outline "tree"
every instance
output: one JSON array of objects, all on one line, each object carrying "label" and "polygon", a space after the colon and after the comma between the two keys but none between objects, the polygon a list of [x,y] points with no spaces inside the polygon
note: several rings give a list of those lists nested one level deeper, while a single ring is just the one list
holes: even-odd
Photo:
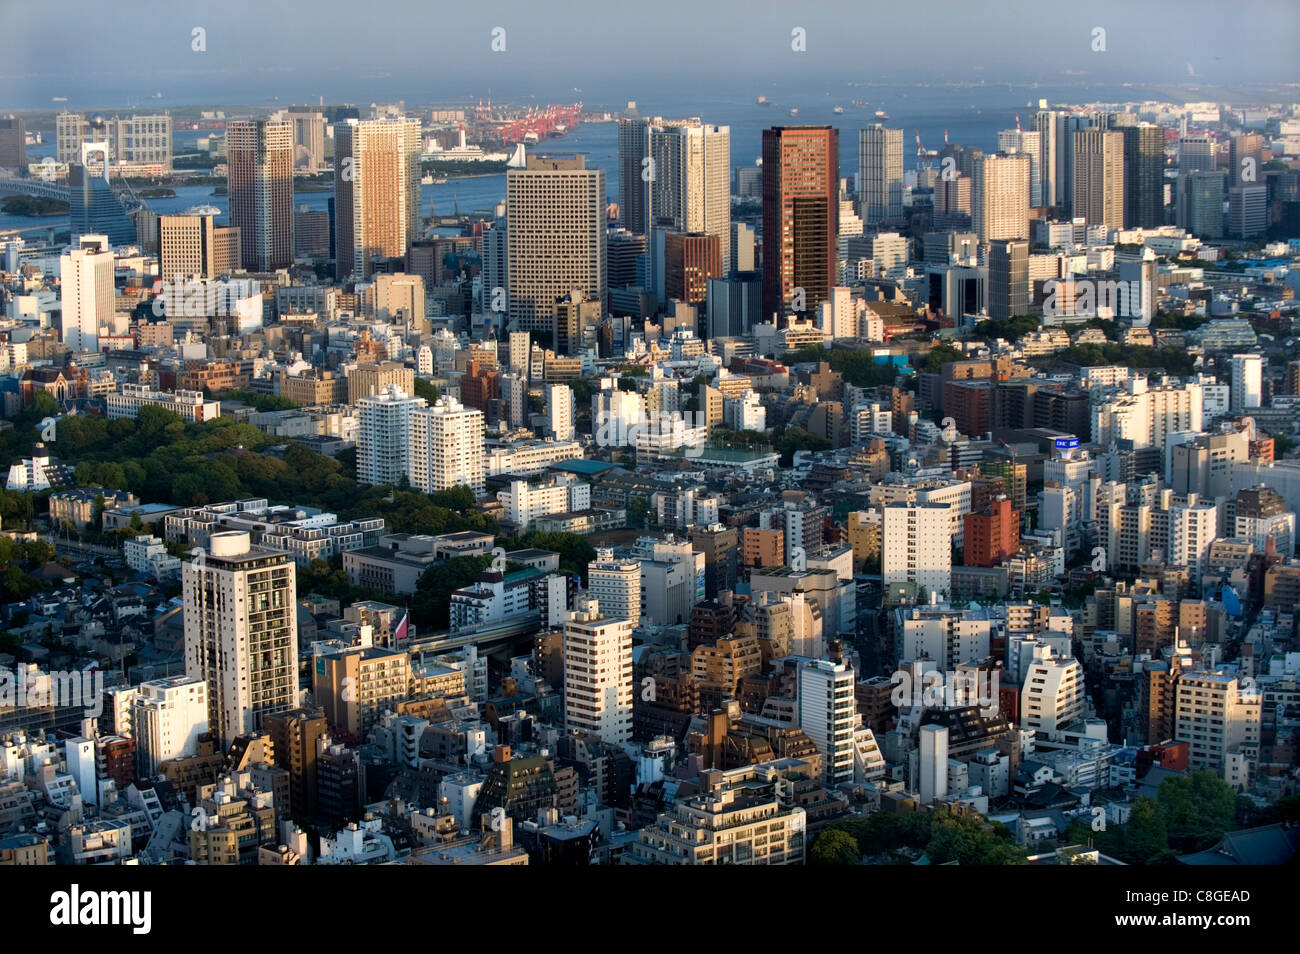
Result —
[{"label": "tree", "polygon": [[1171,776],[1162,782],[1157,794],[1157,800],[1165,822],[1170,846],[1181,852],[1191,852],[1205,849],[1218,841],[1234,825],[1236,810],[1236,797],[1233,789],[1214,772],[1201,769],[1186,776]]},{"label": "tree", "polygon": [[856,840],[845,831],[829,828],[818,835],[810,847],[808,861],[809,865],[856,865],[860,863],[860,859]]},{"label": "tree", "polygon": [[1134,804],[1123,832],[1123,846],[1121,852],[1124,859],[1131,864],[1148,864],[1168,850],[1167,830],[1164,817],[1158,804],[1148,797],[1142,797]]},{"label": "tree", "polygon": [[420,628],[428,627],[436,630],[446,628],[449,624],[450,595],[456,590],[477,582],[482,572],[491,566],[492,560],[491,556],[470,556],[450,559],[429,568],[421,576],[411,603],[411,617]]}]

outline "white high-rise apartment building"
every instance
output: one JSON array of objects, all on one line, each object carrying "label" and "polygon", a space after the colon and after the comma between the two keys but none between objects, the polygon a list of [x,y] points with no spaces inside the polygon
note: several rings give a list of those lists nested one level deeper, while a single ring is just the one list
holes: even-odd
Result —
[{"label": "white high-rise apartment building", "polygon": [[1181,675],[1177,684],[1175,700],[1174,736],[1189,744],[1189,767],[1192,771],[1207,769],[1217,772],[1240,792],[1250,784],[1250,756],[1260,740],[1261,702],[1259,693],[1244,693],[1236,675],[1222,672],[1190,671]]},{"label": "white high-rise apartment building", "polygon": [[857,718],[854,694],[855,680],[854,670],[843,662],[835,663],[827,659],[801,661],[798,670],[797,700],[798,724],[813,742],[822,757],[823,782],[829,789],[854,779],[854,734]]},{"label": "white high-rise apartment building", "polygon": [[845,286],[836,286],[831,289],[829,300],[818,305],[819,325],[820,329],[837,339],[858,337],[859,327],[857,303],[852,298],[851,289]]},{"label": "white high-rise apartment building", "polygon": [[905,582],[925,588],[929,594],[949,593],[951,580],[952,517],[950,505],[939,503],[917,504],[894,502],[883,506],[882,561],[883,585]]},{"label": "white high-rise apartment building", "polygon": [[1231,375],[1229,399],[1229,408],[1232,413],[1240,413],[1248,409],[1258,408],[1262,406],[1262,380],[1263,360],[1260,354],[1234,354],[1231,359]]},{"label": "white high-rise apartment building", "polygon": [[408,395],[398,385],[385,385],[378,394],[358,400],[357,461],[357,483],[376,485],[397,484],[410,470],[411,414],[427,406],[425,399]]},{"label": "white high-rise apartment building", "polygon": [[553,384],[546,388],[546,420],[545,435],[558,440],[571,440],[575,433],[573,419],[573,392],[568,384]]},{"label": "white high-rise apartment building", "polygon": [[604,302],[607,290],[606,189],[604,170],[586,168],[585,157],[562,158],[528,155],[526,167],[507,170],[507,267],[509,319],[519,331],[551,331],[557,301],[579,289],[585,298]]},{"label": "white high-rise apartment building", "polygon": [[582,606],[566,614],[563,641],[565,722],[566,728],[590,731],[609,744],[620,745],[632,739],[633,689],[632,620],[602,616],[598,600],[590,599]]},{"label": "white high-rise apartment building", "polygon": [[975,161],[973,168],[972,195],[972,223],[980,244],[1006,239],[1029,239],[1030,158],[1025,155],[997,155],[984,157]]},{"label": "white high-rise apartment building", "polygon": [[528,331],[513,331],[508,333],[509,363],[510,368],[527,380],[529,375],[530,337]]},{"label": "white high-rise apartment building", "polygon": [[207,682],[208,727],[227,748],[236,736],[261,730],[264,715],[298,706],[298,655],[295,563],[287,553],[251,546],[247,531],[233,531],[211,534],[207,548],[182,566],[186,675]]},{"label": "white high-rise apartment building", "polygon": [[485,491],[484,466],[485,453],[484,434],[484,417],[481,410],[465,407],[452,397],[441,397],[431,408],[416,409],[411,413],[409,474],[410,484],[428,494],[460,485],[467,485],[479,496]]},{"label": "white high-rise apartment building", "polygon": [[1134,378],[1125,383],[1124,389],[1091,405],[1092,426],[1091,435],[1093,443],[1106,447],[1119,440],[1130,439],[1135,448],[1164,447],[1167,434],[1201,432],[1204,415],[1203,385],[1195,382],[1179,385],[1170,384],[1151,387],[1146,378]]},{"label": "white high-rise apartment building", "polygon": [[136,744],[137,768],[142,778],[157,774],[162,761],[196,755],[199,736],[208,731],[209,707],[207,680],[186,675],[147,681],[141,684],[131,700],[131,734]]},{"label": "white high-rise apartment building", "polygon": [[947,796],[949,736],[949,727],[931,724],[920,726],[918,740],[918,792],[920,801],[923,806],[928,806],[936,799]]},{"label": "white high-rise apartment building", "polygon": [[1020,723],[1022,729],[1043,733],[1050,736],[1084,717],[1084,682],[1081,667],[1075,659],[1055,657],[1050,646],[1044,643],[1032,646],[1033,654],[1022,689]]},{"label": "white high-rise apartment building", "polygon": [[859,165],[857,183],[860,215],[863,221],[870,224],[901,219],[903,214],[903,131],[899,129],[888,129],[879,123],[859,131]]},{"label": "white high-rise apartment building", "polygon": [[595,559],[588,564],[588,591],[611,618],[627,619],[638,625],[641,618],[642,569],[640,559],[616,559],[611,548],[599,548]]},{"label": "white high-rise apartment building", "polygon": [[731,260],[730,150],[730,127],[702,124],[698,118],[674,123],[655,119],[648,125],[648,156],[653,162],[653,175],[648,185],[649,225],[651,229],[718,236],[721,261],[728,267]]},{"label": "white high-rise apartment building", "polygon": [[1207,570],[1210,547],[1217,537],[1218,511],[1213,503],[1197,503],[1190,506],[1174,506],[1169,508],[1166,553],[1166,563],[1171,566],[1183,566],[1187,568],[1193,581],[1199,582],[1203,573]]},{"label": "white high-rise apartment building", "polygon": [[1036,131],[1028,131],[1015,129],[998,131],[998,151],[1007,154],[1015,154],[1028,156],[1030,160],[1029,203],[1031,208],[1038,208],[1044,206],[1043,165],[1044,161],[1042,132]]},{"label": "white high-rise apartment building", "polygon": [[97,351],[100,328],[112,319],[114,308],[114,256],[110,249],[107,237],[100,235],[82,235],[76,247],[60,257],[61,279],[62,339],[74,352],[82,350]]}]

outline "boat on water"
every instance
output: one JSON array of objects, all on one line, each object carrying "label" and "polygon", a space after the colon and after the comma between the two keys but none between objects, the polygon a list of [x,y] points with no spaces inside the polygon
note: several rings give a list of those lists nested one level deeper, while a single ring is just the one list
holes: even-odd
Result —
[{"label": "boat on water", "polygon": [[860,99],[853,99],[851,105],[855,108],[865,108],[869,105],[868,101]]},{"label": "boat on water", "polygon": [[789,110],[789,116],[793,117],[797,116],[799,112],[797,108],[793,108]]},{"label": "boat on water", "polygon": [[888,114],[883,110],[875,110],[875,117],[881,120],[885,120],[889,119]]},{"label": "boat on water", "polygon": [[767,97],[761,95],[757,97],[756,104],[762,106],[772,105],[771,104]]},{"label": "boat on water", "polygon": [[837,115],[843,114],[845,110],[842,106],[834,106],[833,113]]},{"label": "boat on water", "polygon": [[445,177],[435,177],[430,174],[424,174],[421,179],[421,185],[443,185],[447,183],[448,179]]}]

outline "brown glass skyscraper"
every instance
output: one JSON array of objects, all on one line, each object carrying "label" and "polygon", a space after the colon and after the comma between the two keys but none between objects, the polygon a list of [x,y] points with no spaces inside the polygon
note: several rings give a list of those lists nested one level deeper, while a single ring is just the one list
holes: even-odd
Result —
[{"label": "brown glass skyscraper", "polygon": [[254,271],[269,271],[293,264],[293,124],[289,121],[234,121],[227,126],[230,224],[240,229],[241,257],[244,268]]},{"label": "brown glass skyscraper", "polygon": [[839,131],[829,126],[777,127],[762,132],[763,240],[763,303],[765,318],[796,310],[811,315],[820,303],[829,299],[830,290],[836,283],[838,212]]}]

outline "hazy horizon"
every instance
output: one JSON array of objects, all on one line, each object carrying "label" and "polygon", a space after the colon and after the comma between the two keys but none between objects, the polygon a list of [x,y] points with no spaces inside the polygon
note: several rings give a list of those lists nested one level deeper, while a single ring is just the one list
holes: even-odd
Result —
[{"label": "hazy horizon", "polygon": [[[41,5],[6,5],[0,13],[0,109],[55,109],[61,96],[72,106],[137,102],[161,107],[218,103],[365,102],[400,98],[419,103],[491,96],[518,101],[567,97],[607,105],[664,91],[674,96],[725,91],[846,87],[848,83],[972,82],[1058,85],[1218,87],[1300,84],[1293,52],[1300,47],[1300,10],[1292,0],[1245,0],[1232,6],[1232,19],[1250,29],[1224,29],[1224,7],[1209,0],[1134,5],[1116,0],[1057,10],[1026,0],[996,0],[980,5],[941,2],[933,5],[867,4],[835,0],[815,6],[771,5],[762,9],[734,0],[707,5],[670,0],[645,7],[615,7],[584,0],[551,6],[508,1],[483,9],[404,3],[359,4],[329,0],[291,9],[237,0],[202,11],[147,0],[123,13],[100,3],[55,0]],[[804,53],[794,51],[796,27],[803,30]]]}]

